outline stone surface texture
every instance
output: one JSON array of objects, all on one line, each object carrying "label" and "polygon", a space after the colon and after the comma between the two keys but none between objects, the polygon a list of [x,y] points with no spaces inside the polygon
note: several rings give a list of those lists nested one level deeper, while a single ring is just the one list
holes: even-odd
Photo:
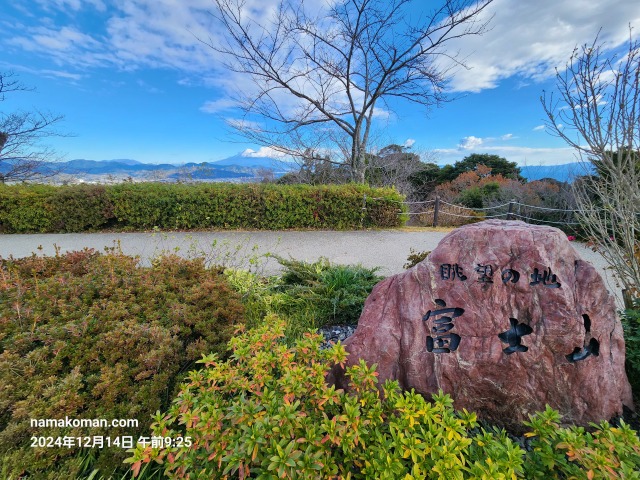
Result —
[{"label": "stone surface texture", "polygon": [[[359,358],[378,366],[380,385],[387,379],[396,379],[404,389],[413,389],[428,396],[441,390],[452,395],[456,407],[476,411],[482,419],[506,426],[514,426],[529,419],[528,415],[544,409],[547,404],[563,414],[563,422],[579,424],[609,419],[622,413],[623,404],[632,408],[631,390],[624,370],[625,350],[621,324],[616,314],[614,301],[596,270],[580,258],[562,231],[551,227],[530,225],[519,221],[490,220],[457,228],[444,238],[427,259],[406,272],[388,278],[377,285],[367,300],[356,331],[345,343],[349,355],[348,365],[357,363]],[[344,372],[338,368],[329,377],[341,387],[346,387]],[[436,339],[448,334],[459,335],[459,344],[456,349],[453,341]],[[435,311],[445,308],[459,308],[465,310],[440,314]],[[518,282],[514,272],[507,273],[508,268],[519,272]],[[428,352],[428,336],[432,341]]]}]

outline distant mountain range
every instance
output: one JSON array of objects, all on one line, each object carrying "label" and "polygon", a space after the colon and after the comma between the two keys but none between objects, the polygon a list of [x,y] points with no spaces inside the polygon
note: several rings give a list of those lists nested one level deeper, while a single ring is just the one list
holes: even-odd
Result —
[{"label": "distant mountain range", "polygon": [[[239,154],[225,159],[213,162],[193,163],[187,163],[182,165],[168,164],[147,164],[131,159],[95,160],[78,159],[46,165],[41,168],[43,174],[51,169],[59,173],[61,179],[69,178],[85,181],[121,180],[130,177],[136,180],[174,181],[180,180],[217,181],[252,181],[265,170],[270,170],[276,178],[295,168],[295,164],[268,157],[252,157]],[[3,166],[0,162],[0,174],[3,170]],[[5,171],[9,166],[4,164]]]},{"label": "distant mountain range", "polygon": [[[60,173],[62,179],[101,182],[113,180],[120,181],[129,177],[138,181],[150,180],[170,182],[180,180],[250,182],[264,175],[264,171],[270,171],[277,178],[298,167],[295,163],[282,161],[274,158],[238,154],[219,161],[178,165],[170,164],[147,164],[131,159],[94,160],[78,159],[44,166],[43,171],[52,168]],[[560,181],[571,181],[577,176],[585,174],[584,168],[578,162],[552,166],[521,166],[521,175],[530,181],[550,178]],[[0,161],[0,174],[7,170],[8,165]]]},{"label": "distant mountain range", "polygon": [[585,171],[584,165],[579,163],[569,163],[567,164],[549,166],[524,166],[520,167],[521,171],[521,175],[530,181],[539,180],[545,178],[551,178],[563,182],[571,182],[575,177],[585,175],[593,172],[593,169],[589,172]]}]

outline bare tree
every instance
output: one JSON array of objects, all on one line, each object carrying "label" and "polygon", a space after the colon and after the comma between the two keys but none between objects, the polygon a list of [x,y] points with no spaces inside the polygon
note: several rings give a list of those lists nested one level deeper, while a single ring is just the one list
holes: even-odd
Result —
[{"label": "bare tree", "polygon": [[625,54],[620,58],[614,55],[606,56],[603,43],[596,38],[592,44],[576,48],[564,72],[557,72],[557,87],[560,94],[559,98],[545,95],[541,99],[548,118],[547,129],[564,140],[578,152],[587,172],[596,174],[574,183],[581,223],[615,273],[624,288],[630,294],[640,297],[640,178],[640,43],[633,40],[631,27],[630,37]]},{"label": "bare tree", "polygon": [[318,149],[318,139],[328,140],[338,131],[349,139],[347,158],[330,160],[348,165],[352,181],[365,182],[366,155],[372,124],[378,115],[390,111],[389,100],[405,100],[429,108],[448,100],[444,90],[452,65],[462,65],[456,54],[444,49],[456,38],[484,33],[488,24],[479,20],[480,14],[492,0],[444,0],[444,4],[423,18],[409,11],[413,0],[341,0],[314,15],[303,1],[282,0],[273,18],[261,25],[249,17],[249,7],[244,0],[215,0],[217,7],[216,17],[226,31],[226,42],[220,45],[211,39],[205,42],[212,48],[227,55],[229,69],[250,76],[256,89],[237,96],[245,117],[232,125],[245,137],[258,144],[272,146],[290,154],[301,155],[307,148]]},{"label": "bare tree", "polygon": [[[62,120],[63,116],[35,110],[36,111],[19,111],[10,113],[0,112],[0,184],[9,181],[23,181],[38,177],[51,176],[59,172],[50,163],[59,159],[55,151],[41,143],[44,138],[52,136],[64,136],[52,128],[56,124]],[[0,72],[0,102],[4,101],[6,93],[31,90],[15,78],[15,74]]]},{"label": "bare tree", "polygon": [[323,155],[308,147],[297,159],[298,170],[289,172],[277,181],[285,184],[300,183],[314,185],[341,184],[349,183],[349,175],[344,166],[345,165],[336,165],[327,154]]},{"label": "bare tree", "polygon": [[[394,187],[401,193],[412,199],[415,195],[415,187],[411,180],[413,176],[423,171],[427,166],[421,159],[420,155],[409,151],[411,147],[405,147],[395,144],[391,144],[382,148],[375,154],[367,154],[367,173],[366,177],[370,186],[390,187]],[[432,159],[433,154],[426,151],[427,159]]]}]

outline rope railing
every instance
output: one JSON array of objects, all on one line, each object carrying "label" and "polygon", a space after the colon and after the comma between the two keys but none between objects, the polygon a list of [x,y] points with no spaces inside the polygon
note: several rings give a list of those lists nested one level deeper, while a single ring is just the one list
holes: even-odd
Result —
[{"label": "rope railing", "polygon": [[580,211],[580,210],[559,209],[555,208],[545,207],[538,206],[525,204],[518,202],[514,202],[513,201],[514,205],[523,206],[527,208],[529,208],[548,211],[556,211],[563,212],[576,213]]},{"label": "rope railing", "polygon": [[475,211],[483,211],[496,209],[510,205],[510,202],[495,206],[479,208],[474,208],[450,203],[443,200],[439,200],[440,203],[443,204],[458,208],[467,209]]},{"label": "rope railing", "polygon": [[525,216],[515,213],[510,214],[515,217],[529,221],[543,223],[549,223],[561,225],[580,225],[580,222],[559,222],[545,219],[543,220]]},{"label": "rope railing", "polygon": [[[576,214],[584,211],[575,209],[565,209],[526,204],[515,200],[498,205],[476,208],[451,203],[436,197],[435,199],[422,201],[393,201],[400,204],[409,206],[422,205],[420,208],[431,207],[426,210],[409,212],[398,211],[398,215],[419,216],[433,217],[432,225],[437,228],[440,215],[445,215],[451,217],[482,220],[494,218],[519,219],[533,223],[572,226],[579,226],[580,222],[572,221]],[[537,218],[531,215],[537,211],[556,212],[567,214],[567,221],[551,220],[547,218]],[[472,212],[488,212],[501,210],[504,212],[480,215],[464,214],[464,210]],[[389,200],[382,197],[365,197],[363,203],[363,210],[366,210],[366,202],[370,200]],[[607,212],[607,209],[593,209],[588,212]],[[450,208],[459,209],[459,213],[450,212]],[[442,206],[451,207],[443,210]],[[530,213],[526,214],[528,208]],[[636,215],[640,215],[639,211]]]},{"label": "rope railing", "polygon": [[432,209],[431,211],[413,212],[399,212],[398,215],[409,215],[407,216],[416,215],[428,215],[434,212],[433,211]]},{"label": "rope railing", "polygon": [[442,212],[438,212],[443,215],[447,215],[457,217],[466,218],[483,219],[496,218],[503,217],[509,215],[508,213],[502,214],[493,215],[489,216],[487,215],[480,217],[476,215],[463,215],[451,213],[452,212],[440,211]]},{"label": "rope railing", "polygon": [[[486,207],[474,208],[452,203],[437,197],[435,199],[422,202],[400,202],[406,205],[428,204],[430,208],[416,212],[399,212],[398,215],[425,216],[434,227],[438,226],[442,216],[464,219],[473,219],[482,220],[494,218],[507,219],[518,219],[533,223],[573,226],[581,225],[572,219],[579,210],[553,208],[526,204],[515,200],[502,204]],[[558,221],[557,219],[537,218],[531,214],[536,211],[543,211],[565,213],[568,217],[566,221]],[[474,214],[470,212],[482,212],[479,214]]]}]

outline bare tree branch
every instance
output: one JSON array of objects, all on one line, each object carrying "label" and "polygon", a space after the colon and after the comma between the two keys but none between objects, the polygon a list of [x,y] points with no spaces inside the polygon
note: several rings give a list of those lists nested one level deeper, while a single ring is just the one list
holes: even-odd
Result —
[{"label": "bare tree branch", "polygon": [[[58,170],[51,165],[60,158],[55,151],[41,143],[43,139],[53,136],[65,136],[52,127],[63,120],[63,116],[36,110],[34,111],[19,111],[10,113],[0,112],[0,184],[9,181],[21,181],[55,175]],[[0,101],[5,100],[5,93],[31,90],[15,79],[13,73],[0,73]]]},{"label": "bare tree branch", "polygon": [[631,26],[628,48],[622,58],[605,55],[604,45],[596,38],[592,44],[576,48],[564,72],[557,72],[557,87],[560,97],[545,94],[541,99],[548,119],[546,123],[547,129],[576,149],[585,167],[585,171],[594,174],[574,183],[582,224],[627,291],[640,297],[640,178],[640,42],[633,40]]},{"label": "bare tree branch", "polygon": [[[444,92],[449,76],[449,68],[440,60],[445,59],[462,64],[455,54],[448,53],[445,48],[452,40],[469,35],[478,35],[486,31],[487,23],[477,20],[492,0],[445,0],[422,21],[417,22],[410,17],[409,10],[413,0],[343,0],[314,16],[302,1],[283,0],[270,23],[258,24],[249,15],[249,10],[243,0],[215,0],[217,11],[213,14],[226,34],[225,43],[219,44],[210,39],[204,43],[227,57],[227,68],[252,78],[255,91],[239,92],[238,101],[244,117],[235,125],[240,135],[258,144],[271,146],[287,153],[294,151],[303,154],[316,145],[300,143],[310,137],[309,131],[317,133],[319,126],[330,125],[337,127],[349,138],[350,147],[341,162],[349,166],[352,181],[364,182],[367,165],[366,156],[371,128],[378,113],[376,106],[389,106],[384,100],[394,98],[430,108],[449,100]],[[326,150],[329,135],[322,139]],[[245,129],[250,123],[256,128]],[[255,127],[257,118],[262,122]]]}]

